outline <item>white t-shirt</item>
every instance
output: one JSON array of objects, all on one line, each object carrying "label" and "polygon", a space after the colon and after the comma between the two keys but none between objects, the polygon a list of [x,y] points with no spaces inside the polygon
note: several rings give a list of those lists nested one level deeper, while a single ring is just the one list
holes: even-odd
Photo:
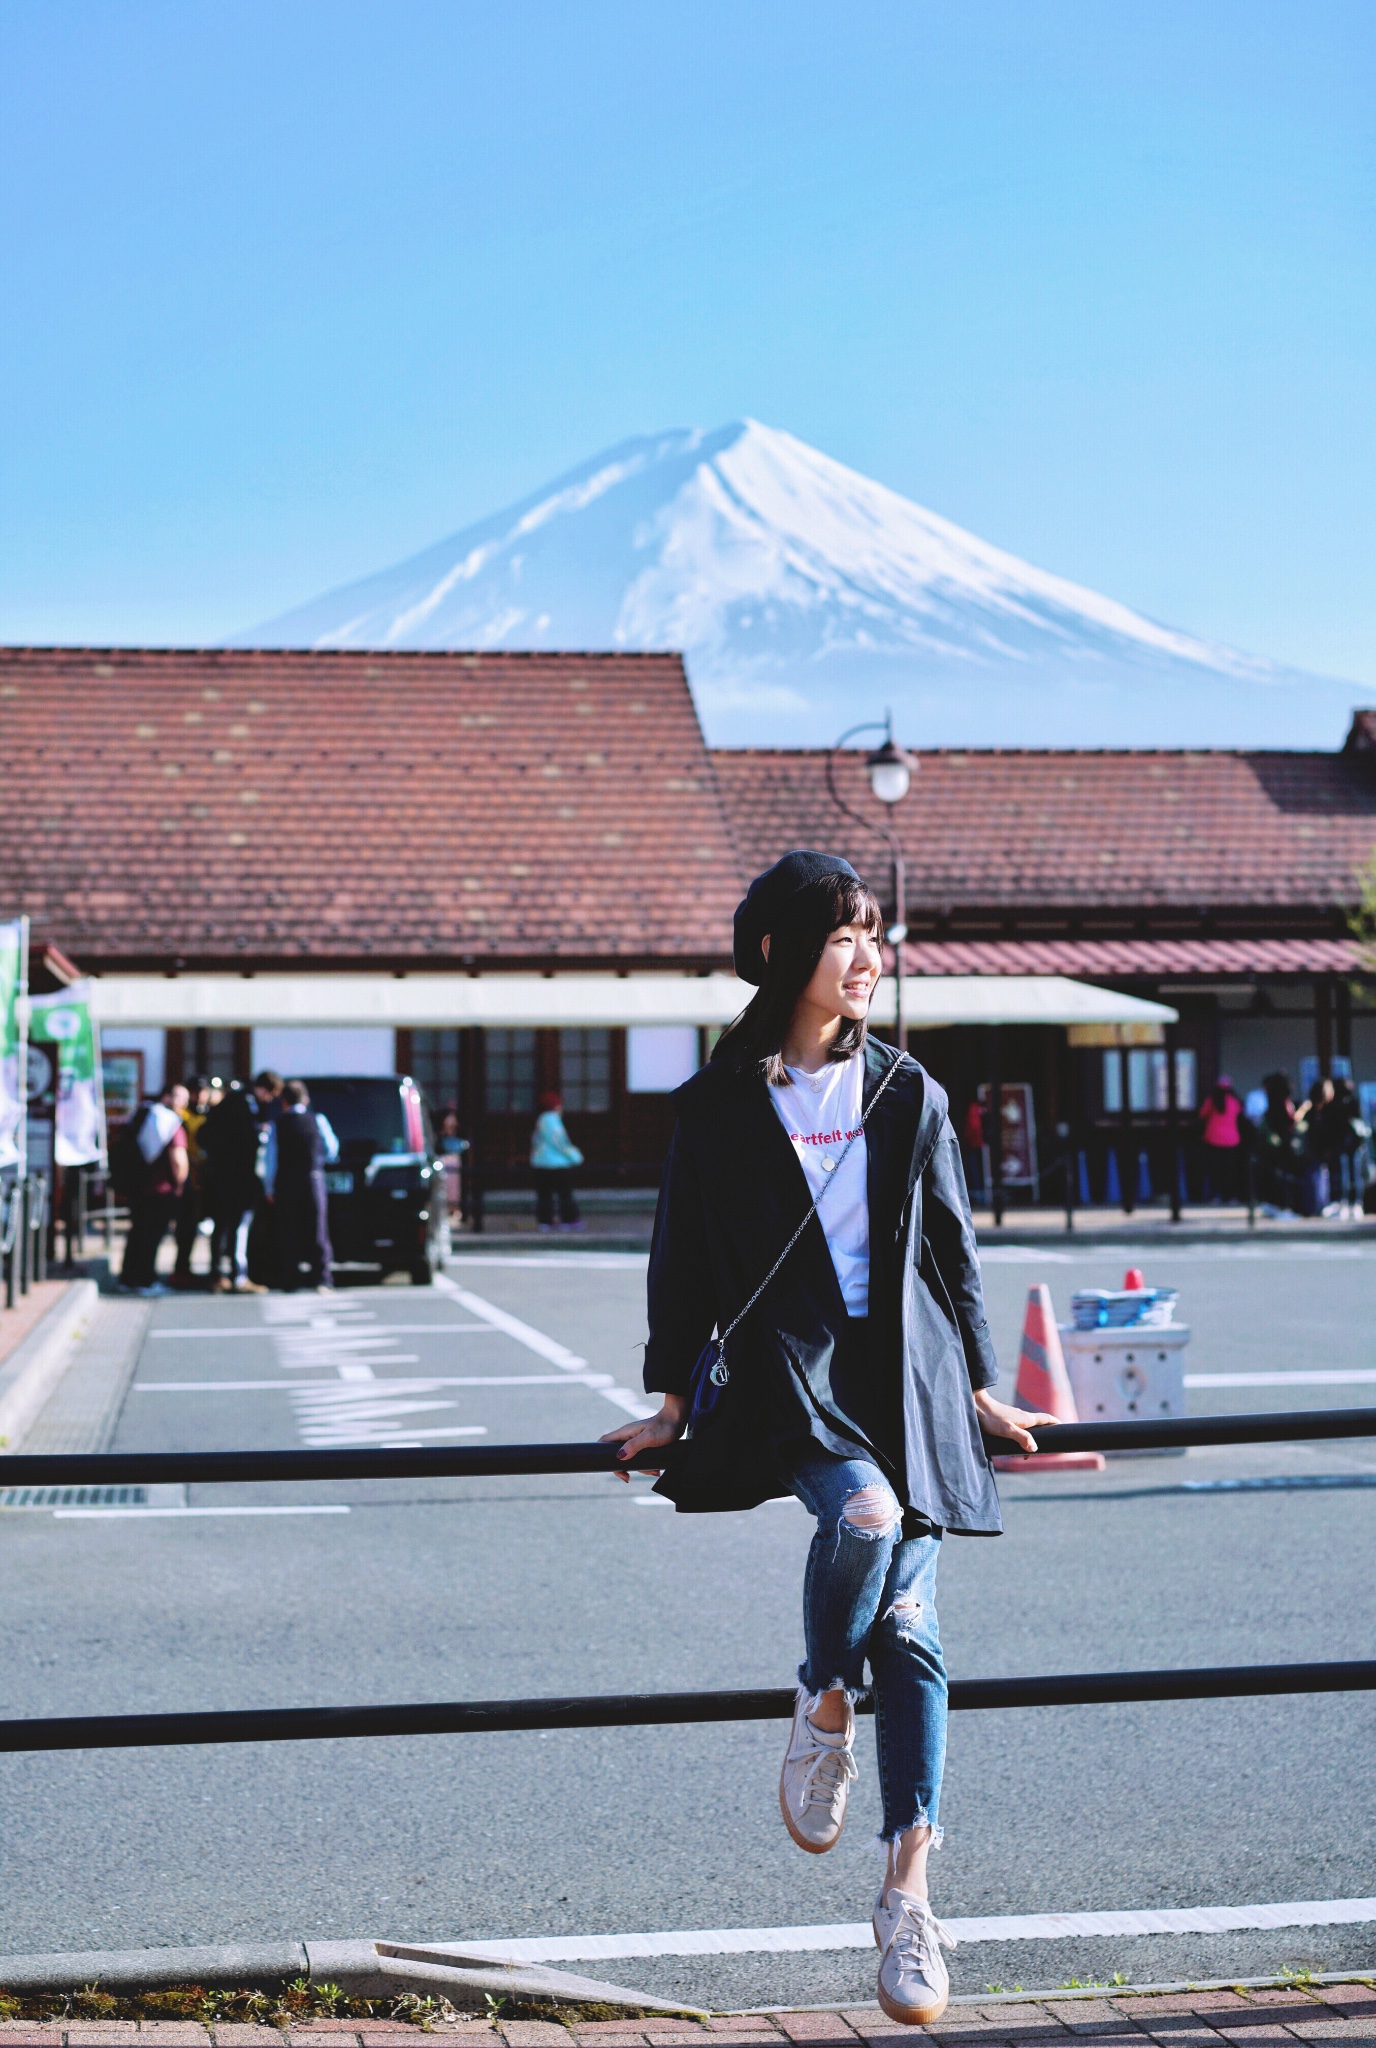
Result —
[{"label": "white t-shirt", "polygon": [[866,1141],[862,1131],[840,1164],[847,1139],[860,1128],[865,1062],[858,1051],[846,1062],[831,1062],[815,1074],[789,1067],[790,1084],[769,1088],[775,1109],[794,1146],[814,1198],[827,1190],[818,1212],[849,1316],[865,1316],[868,1312],[869,1250]]}]

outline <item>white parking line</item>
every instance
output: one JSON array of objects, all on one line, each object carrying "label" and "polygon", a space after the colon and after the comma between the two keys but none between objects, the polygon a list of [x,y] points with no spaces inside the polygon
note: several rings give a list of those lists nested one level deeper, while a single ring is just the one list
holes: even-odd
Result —
[{"label": "white parking line", "polygon": [[[418,1378],[371,1380],[371,1385],[389,1390],[417,1392],[440,1387],[459,1387],[588,1386],[600,1391],[613,1384],[612,1375],[589,1372],[576,1375],[533,1375],[434,1376]],[[189,1382],[137,1382],[132,1390],[138,1393],[165,1392],[189,1393],[307,1389],[318,1389],[323,1382],[282,1380],[236,1380]]]},{"label": "white parking line", "polygon": [[[1376,1922],[1376,1898],[1238,1907],[943,1918],[943,1923],[960,1942],[976,1943],[1114,1936],[1252,1931],[1298,1926],[1321,1926]],[[742,1953],[786,1953],[874,1948],[874,1935],[869,1921],[805,1926],[532,1938],[427,1945],[434,1952],[514,1962],[543,1963]]]},{"label": "white parking line", "polygon": [[[588,1362],[557,1341],[481,1297],[461,1287],[445,1274],[436,1275],[433,1284],[451,1296],[468,1312],[481,1318],[517,1342],[570,1373],[580,1373],[586,1370]],[[636,1419],[642,1419],[657,1412],[658,1404],[639,1391],[624,1387],[609,1379],[608,1383],[597,1389],[604,1397]]]},{"label": "white parking line", "polygon": [[54,1519],[187,1518],[322,1515],[349,1514],[352,1510],[346,1505],[283,1505],[279,1506],[209,1507],[160,1507],[60,1508],[53,1510]]},{"label": "white parking line", "polygon": [[1319,1369],[1246,1372],[1185,1374],[1183,1383],[1186,1388],[1231,1388],[1275,1386],[1376,1384],[1376,1369]]},{"label": "white parking line", "polygon": [[[323,1341],[343,1340],[356,1348],[364,1339],[387,1344],[396,1333],[413,1335],[492,1334],[492,1325],[485,1322],[451,1323],[390,1323],[380,1326],[374,1321],[372,1329],[355,1331],[354,1325],[317,1327],[304,1324],[296,1327],[302,1339],[317,1336]],[[229,1339],[275,1339],[285,1331],[291,1332],[294,1326],[277,1324],[273,1326],[218,1329],[206,1325],[156,1329],[149,1333],[153,1339],[203,1338],[217,1342]]]}]

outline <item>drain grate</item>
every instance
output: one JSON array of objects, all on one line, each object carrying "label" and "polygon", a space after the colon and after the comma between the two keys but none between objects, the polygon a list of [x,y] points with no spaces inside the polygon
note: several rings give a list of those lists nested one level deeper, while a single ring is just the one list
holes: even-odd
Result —
[{"label": "drain grate", "polygon": [[59,1507],[115,1506],[120,1507],[143,1506],[148,1504],[148,1487],[127,1486],[17,1487],[0,1488],[0,1509],[49,1509]]}]

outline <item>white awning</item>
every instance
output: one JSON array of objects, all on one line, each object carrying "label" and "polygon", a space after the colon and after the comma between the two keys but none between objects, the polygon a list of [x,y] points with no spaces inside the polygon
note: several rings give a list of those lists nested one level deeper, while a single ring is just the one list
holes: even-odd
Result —
[{"label": "white awning", "polygon": [[[989,975],[904,977],[905,1018],[911,1029],[964,1024],[1055,1025],[1106,1025],[1161,1028],[1178,1020],[1178,1012],[1169,1006],[1060,976]],[[893,982],[885,981],[876,993],[873,1012],[876,1023],[893,1022],[895,1014]]]},{"label": "white awning", "polygon": [[[739,1013],[754,991],[727,973],[683,974],[649,971],[628,973],[321,974],[111,974],[92,979],[96,1018],[103,1026],[195,1029],[284,1025],[389,1025],[405,1028],[592,1026],[647,1024],[723,1026]],[[914,1028],[969,1024],[1126,1025],[1159,1027],[1177,1019],[1170,1007],[1055,976],[905,977],[904,992],[908,1024]],[[873,1012],[876,1023],[892,1023],[895,1013],[893,983],[886,980],[877,993]]]}]

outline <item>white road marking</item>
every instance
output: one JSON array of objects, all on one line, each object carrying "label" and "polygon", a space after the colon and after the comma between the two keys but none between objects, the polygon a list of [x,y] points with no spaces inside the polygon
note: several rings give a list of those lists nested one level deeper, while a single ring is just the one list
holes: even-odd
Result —
[{"label": "white road marking", "polygon": [[1179,1482],[1178,1490],[1197,1493],[1335,1489],[1346,1490],[1357,1488],[1376,1487],[1376,1473],[1343,1473],[1335,1474],[1287,1475],[1232,1479],[1221,1479]]},{"label": "white road marking", "polygon": [[[369,1371],[372,1384],[391,1390],[416,1392],[441,1387],[588,1386],[600,1391],[613,1384],[611,1375],[590,1372],[576,1375],[514,1375],[454,1376],[378,1380]],[[313,1380],[225,1380],[197,1382],[137,1382],[133,1392],[170,1392],[189,1393],[309,1389],[331,1384]]]},{"label": "white road marking", "polygon": [[[318,1329],[304,1325],[300,1326],[300,1336],[305,1337],[318,1336],[321,1341],[335,1341],[342,1333],[352,1346],[357,1346],[362,1337],[386,1344],[396,1334],[452,1335],[457,1333],[492,1334],[493,1326],[485,1322],[461,1323],[423,1323],[387,1324],[380,1330],[375,1323],[371,1330],[355,1332],[352,1325]],[[183,1339],[200,1337],[218,1342],[228,1339],[275,1339],[291,1326],[276,1325],[267,1327],[216,1329],[211,1326],[195,1326],[155,1329],[149,1334],[156,1339]]]},{"label": "white road marking", "polygon": [[1184,1387],[1189,1388],[1233,1388],[1279,1386],[1376,1384],[1376,1369],[1315,1369],[1227,1373],[1184,1374]]},{"label": "white road marking", "polygon": [[[1107,1936],[1253,1931],[1287,1927],[1376,1922],[1376,1898],[1218,1908],[942,1918],[943,1923],[960,1942],[972,1943]],[[433,1952],[525,1963],[544,1963],[740,1953],[783,1953],[873,1948],[875,1938],[869,1921],[805,1926],[532,1938],[427,1945]]]},{"label": "white road marking", "polygon": [[648,1262],[648,1252],[615,1253],[611,1252],[555,1252],[528,1254],[471,1254],[466,1251],[449,1262],[455,1270],[519,1268],[560,1268],[586,1270],[644,1270]]},{"label": "white road marking", "polygon": [[170,1507],[60,1508],[53,1510],[54,1519],[156,1518],[177,1517],[188,1518],[321,1515],[350,1514],[351,1508],[345,1505],[280,1505],[282,1506]]},{"label": "white road marking", "polygon": [[[520,1344],[570,1373],[586,1372],[588,1362],[551,1337],[459,1285],[445,1274],[437,1274],[433,1284],[455,1299],[468,1313],[478,1316]],[[596,1391],[638,1421],[657,1412],[658,1403],[647,1399],[643,1393],[610,1381]]]},{"label": "white road marking", "polygon": [[1065,1264],[1099,1259],[1133,1264],[1226,1261],[1266,1261],[1288,1258],[1303,1260],[1370,1259],[1376,1254],[1376,1243],[1370,1238],[1357,1242],[1316,1242],[1263,1235],[1258,1242],[1172,1245],[1166,1237],[1123,1243],[1084,1241],[1073,1251],[1032,1243],[981,1246],[978,1254],[982,1264]]}]

